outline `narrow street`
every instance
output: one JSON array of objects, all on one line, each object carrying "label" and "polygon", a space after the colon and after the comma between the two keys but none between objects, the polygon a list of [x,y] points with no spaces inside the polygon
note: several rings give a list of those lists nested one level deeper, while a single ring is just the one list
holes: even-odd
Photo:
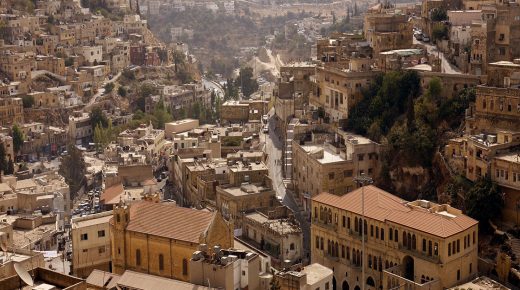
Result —
[{"label": "narrow street", "polygon": [[441,71],[442,73],[453,74],[461,74],[462,72],[455,66],[451,64],[445,56],[444,53],[438,50],[437,46],[431,43],[422,42],[415,39],[415,36],[413,39],[413,44],[420,44],[425,46],[428,54],[438,56],[441,60]]},{"label": "narrow street", "polygon": [[270,129],[268,134],[261,134],[260,139],[267,141],[264,150],[268,155],[268,159],[267,164],[276,194],[281,198],[283,204],[290,208],[294,213],[295,217],[299,221],[302,228],[304,239],[303,243],[304,247],[304,258],[310,251],[310,224],[305,215],[301,211],[296,202],[293,195],[287,192],[284,182],[282,172],[281,162],[282,154],[282,147],[283,145],[281,137],[283,136],[282,132],[275,132],[275,119],[270,117],[274,115],[274,108],[269,113],[269,127]]}]

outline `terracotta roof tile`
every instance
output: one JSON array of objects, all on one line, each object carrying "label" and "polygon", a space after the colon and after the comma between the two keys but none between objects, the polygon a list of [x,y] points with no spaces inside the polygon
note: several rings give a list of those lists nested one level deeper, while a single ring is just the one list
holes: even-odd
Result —
[{"label": "terracotta roof tile", "polygon": [[119,184],[114,185],[105,189],[101,194],[100,198],[100,202],[104,204],[114,204],[120,201],[118,197],[124,192],[124,190],[123,186],[120,182]]},{"label": "terracotta roof tile", "polygon": [[[477,224],[477,221],[463,214],[444,214],[437,212],[431,212],[427,209],[408,205],[408,202],[383,190],[371,185],[364,188],[365,216],[383,222],[390,222],[398,224],[440,237],[448,237],[465,230]],[[322,193],[312,199],[314,201],[345,210],[361,215],[362,210],[361,201],[362,188],[359,188],[343,196],[339,196],[327,193]]]},{"label": "terracotta roof tile", "polygon": [[199,210],[180,207],[169,204],[156,203],[145,201],[141,201],[131,205],[130,210],[130,221],[127,226],[127,230],[142,233],[183,241],[195,243],[199,243],[199,238],[208,228],[214,219],[215,213]]}]

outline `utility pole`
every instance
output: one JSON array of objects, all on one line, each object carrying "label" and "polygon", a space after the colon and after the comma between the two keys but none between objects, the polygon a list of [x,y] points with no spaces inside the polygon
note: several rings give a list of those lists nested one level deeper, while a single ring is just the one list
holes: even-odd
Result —
[{"label": "utility pole", "polygon": [[364,189],[365,185],[373,183],[373,179],[370,177],[363,174],[361,174],[361,175],[353,179],[355,180],[358,185],[361,185],[361,204],[362,220],[361,224],[362,242],[362,281],[361,286],[362,284],[361,290],[365,290],[365,283],[366,285],[365,274],[366,261],[365,259],[366,255],[365,242],[365,222],[364,199]]}]

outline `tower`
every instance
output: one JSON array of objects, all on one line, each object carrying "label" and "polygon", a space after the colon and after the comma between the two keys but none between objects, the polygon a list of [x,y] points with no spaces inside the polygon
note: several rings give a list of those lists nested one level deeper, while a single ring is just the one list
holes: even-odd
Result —
[{"label": "tower", "polygon": [[126,267],[126,237],[125,239],[126,228],[129,222],[130,214],[130,206],[126,205],[124,202],[120,201],[118,205],[114,208],[113,213],[113,218],[110,226],[111,228],[111,244],[112,266],[112,271],[117,274],[121,274],[125,271]]}]

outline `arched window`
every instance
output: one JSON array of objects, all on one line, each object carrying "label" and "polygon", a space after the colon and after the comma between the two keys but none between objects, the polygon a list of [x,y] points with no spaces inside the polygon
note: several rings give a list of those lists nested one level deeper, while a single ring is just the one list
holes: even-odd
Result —
[{"label": "arched window", "polygon": [[415,250],[416,248],[416,237],[414,233],[412,236],[412,249]]},{"label": "arched window", "polygon": [[371,268],[372,268],[372,257],[369,253],[368,258],[368,267]]},{"label": "arched window", "polygon": [[379,227],[377,226],[375,227],[376,231],[376,239],[379,239]]},{"label": "arched window", "polygon": [[393,231],[391,228],[389,231],[389,240],[392,241],[393,239]]},{"label": "arched window", "polygon": [[422,251],[425,252],[426,252],[426,241],[423,237],[422,242]]},{"label": "arched window", "polygon": [[332,223],[332,213],[330,209],[328,211],[328,222],[331,223]]},{"label": "arched window", "polygon": [[437,256],[438,256],[438,250],[439,252],[438,247],[438,243],[434,243],[434,255]]},{"label": "arched window", "polygon": [[364,233],[366,236],[368,231],[367,226],[367,222],[368,221],[364,220]]},{"label": "arched window", "polygon": [[405,248],[408,244],[406,232],[403,231],[402,236],[403,236],[402,240],[403,240],[402,242],[404,247],[405,245]]},{"label": "arched window", "polygon": [[380,236],[382,241],[386,240],[385,239],[385,232],[383,228],[381,228],[381,232]]},{"label": "arched window", "polygon": [[318,214],[317,207],[314,207],[314,218],[318,218]]},{"label": "arched window", "polygon": [[355,231],[358,232],[359,232],[358,227],[358,219],[356,216],[354,221],[355,223]]},{"label": "arched window", "polygon": [[394,232],[395,242],[399,242],[398,236],[398,232],[397,228]]},{"label": "arched window", "polygon": [[432,256],[432,241],[430,241],[432,240],[428,241],[428,255],[431,256]]}]

